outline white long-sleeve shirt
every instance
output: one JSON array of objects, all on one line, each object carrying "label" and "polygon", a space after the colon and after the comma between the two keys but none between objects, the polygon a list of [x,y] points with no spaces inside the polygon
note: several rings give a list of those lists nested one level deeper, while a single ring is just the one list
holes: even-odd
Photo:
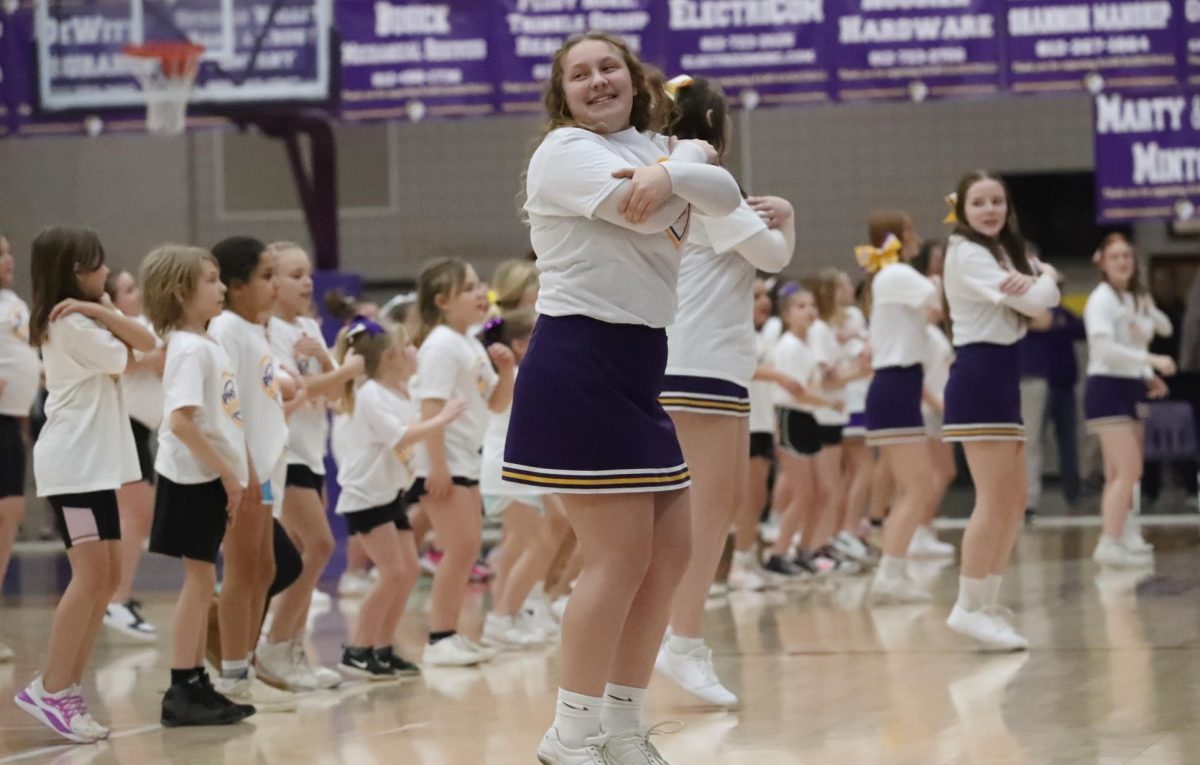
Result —
[{"label": "white long-sleeve shirt", "polygon": [[950,236],[947,250],[944,279],[944,288],[950,311],[954,345],[959,346],[975,343],[1014,344],[1026,334],[1026,317],[1033,317],[1059,304],[1061,295],[1054,279],[1048,274],[1039,275],[1030,289],[1019,295],[1006,294],[1000,287],[1011,273],[986,248],[961,236]]},{"label": "white long-sleeve shirt", "polygon": [[1089,350],[1087,374],[1132,378],[1148,378],[1154,374],[1148,363],[1148,346],[1155,335],[1168,336],[1174,331],[1169,318],[1155,307],[1150,296],[1138,298],[1126,291],[1119,292],[1106,282],[1102,282],[1089,295],[1084,314]]}]

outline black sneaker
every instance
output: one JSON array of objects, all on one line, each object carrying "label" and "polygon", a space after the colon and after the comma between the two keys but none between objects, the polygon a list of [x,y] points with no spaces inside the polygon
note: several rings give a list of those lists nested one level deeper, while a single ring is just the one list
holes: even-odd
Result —
[{"label": "black sneaker", "polygon": [[421,674],[419,666],[395,654],[391,646],[384,648],[376,648],[374,651],[376,658],[383,664],[390,667],[396,675],[404,677],[418,676]]},{"label": "black sneaker", "polygon": [[236,714],[239,720],[247,718],[256,714],[256,709],[253,705],[236,703],[216,690],[207,672],[202,672],[200,676],[201,684],[205,691],[210,703],[218,707],[234,710],[229,714]]},{"label": "black sneaker", "polygon": [[348,647],[344,649],[342,660],[338,668],[346,677],[366,679],[373,681],[380,681],[394,679],[396,672],[391,666],[383,663],[371,648],[361,647]]},{"label": "black sneaker", "polygon": [[173,685],[167,690],[163,698],[161,709],[161,723],[164,727],[211,726],[232,724],[244,719],[236,709],[216,704],[199,677],[195,677],[187,682]]},{"label": "black sneaker", "polygon": [[790,562],[800,575],[818,576],[821,572],[815,561],[815,554],[801,549],[798,549],[794,558]]},{"label": "black sneaker", "polygon": [[771,555],[763,565],[764,570],[782,577],[793,578],[797,578],[803,575],[803,571],[795,566],[783,556],[777,555]]}]

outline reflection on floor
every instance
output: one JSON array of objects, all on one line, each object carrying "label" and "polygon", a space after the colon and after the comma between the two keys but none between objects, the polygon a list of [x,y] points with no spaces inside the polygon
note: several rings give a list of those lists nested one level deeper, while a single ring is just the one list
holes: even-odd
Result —
[{"label": "reflection on floor", "polygon": [[[716,653],[718,672],[743,700],[743,709],[730,713],[704,708],[660,678],[652,685],[650,718],[686,722],[683,731],[658,741],[672,765],[967,765],[1066,764],[1192,765],[1200,761],[1200,559],[1195,525],[1155,529],[1151,537],[1160,550],[1156,570],[1098,572],[1090,560],[1095,530],[1037,529],[1025,533],[1004,592],[1033,648],[1028,654],[978,654],[942,626],[957,585],[954,565],[919,571],[939,596],[935,606],[864,608],[865,578],[825,582],[785,591],[734,595],[711,604],[708,638]],[[165,642],[148,648],[103,636],[88,684],[94,714],[114,727],[114,739],[103,745],[64,747],[6,700],[36,671],[52,603],[48,596],[21,596],[0,604],[0,639],[17,649],[18,663],[0,666],[0,761],[79,765],[315,763],[458,765],[532,765],[535,744],[547,725],[558,672],[557,651],[506,655],[480,670],[429,670],[423,679],[384,685],[350,684],[336,691],[308,695],[294,715],[261,715],[233,728],[162,730],[157,725],[159,699],[167,683]],[[312,615],[312,649],[326,661],[333,662],[357,603],[335,600],[332,609]],[[411,656],[421,647],[423,595],[407,613],[397,644]],[[164,594],[147,598],[147,615],[163,629],[168,625],[172,599]],[[477,630],[486,593],[475,591],[463,621],[467,631]],[[26,568],[23,591],[37,591]]]}]

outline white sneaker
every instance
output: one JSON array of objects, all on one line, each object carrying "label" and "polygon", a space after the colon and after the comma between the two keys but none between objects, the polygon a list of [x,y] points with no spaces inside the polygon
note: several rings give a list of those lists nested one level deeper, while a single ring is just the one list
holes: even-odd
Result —
[{"label": "white sneaker", "polygon": [[922,588],[910,579],[906,577],[885,577],[879,572],[871,583],[870,602],[877,605],[890,604],[915,604],[932,602],[932,594]]},{"label": "white sneaker", "polygon": [[15,653],[12,648],[0,642],[0,663],[5,663],[15,661]]},{"label": "white sneaker", "polygon": [[153,642],[157,639],[156,627],[143,619],[140,613],[140,606],[134,599],[121,603],[112,603],[107,606],[103,620],[105,626],[134,639],[144,642]]},{"label": "white sneaker", "polygon": [[870,551],[864,543],[856,536],[846,531],[842,531],[835,536],[832,542],[834,549],[857,562],[863,564],[870,565],[873,561]]},{"label": "white sneaker", "polygon": [[40,676],[14,697],[15,703],[25,712],[64,738],[77,743],[92,743],[97,740],[97,734],[91,724],[84,719],[87,714],[86,706],[82,697],[76,693],[74,688],[68,688],[53,694],[47,692]]},{"label": "white sneaker", "polygon": [[1003,620],[988,610],[968,611],[956,603],[947,621],[947,626],[954,631],[979,641],[990,650],[1008,651],[1025,650],[1028,646],[1027,641],[1019,635]]},{"label": "white sneaker", "polygon": [[677,653],[670,648],[669,642],[664,642],[656,656],[655,669],[690,693],[711,704],[726,707],[735,707],[738,703],[738,697],[723,686],[716,675],[712,660],[712,650],[704,644],[686,653]]},{"label": "white sneaker", "polygon": [[583,748],[579,749],[568,748],[560,740],[556,729],[552,727],[545,735],[538,749],[537,756],[538,762],[542,765],[612,765],[611,761],[606,758],[604,752],[604,747],[607,741],[607,737],[601,736],[586,739]]},{"label": "white sneaker", "polygon": [[1145,567],[1154,565],[1153,557],[1144,553],[1137,553],[1124,546],[1119,540],[1102,533],[1092,558],[1097,564],[1119,568],[1134,568]]},{"label": "white sneaker", "polygon": [[271,687],[256,678],[248,678],[238,679],[218,678],[214,684],[217,691],[236,703],[253,705],[258,713],[277,713],[290,712],[296,709],[294,694]]},{"label": "white sneaker", "polygon": [[779,535],[779,520],[777,515],[772,514],[768,520],[759,524],[759,535],[764,545],[769,546],[773,545],[778,541]]},{"label": "white sneaker", "polygon": [[307,654],[301,639],[297,638],[291,641],[292,661],[293,666],[298,668],[315,682],[316,689],[327,690],[338,687],[342,681],[340,673],[330,668],[317,664],[313,664]]},{"label": "white sneaker", "polygon": [[708,597],[713,598],[725,597],[729,592],[729,587],[727,583],[723,582],[714,582],[710,587]]},{"label": "white sneaker", "polygon": [[1139,525],[1134,516],[1130,516],[1125,523],[1121,539],[1121,545],[1127,549],[1137,554],[1146,555],[1154,555],[1154,546],[1145,540],[1142,535]]},{"label": "white sneaker", "polygon": [[504,650],[521,650],[539,646],[544,642],[543,635],[539,632],[533,632],[523,625],[517,617],[511,615],[507,616],[494,613],[488,613],[485,618],[485,622],[482,635],[482,641],[484,645]]},{"label": "white sneaker", "polygon": [[425,647],[422,661],[425,665],[433,667],[465,667],[474,666],[486,660],[485,656],[474,650],[470,642],[460,634],[456,634]]},{"label": "white sneaker", "polygon": [[931,527],[921,526],[914,531],[906,557],[915,558],[935,558],[954,557],[956,551],[954,546],[948,543],[940,541]]},{"label": "white sneaker", "polygon": [[560,627],[558,621],[552,613],[551,606],[544,597],[530,595],[526,600],[522,609],[522,616],[526,618],[531,625],[541,630],[548,640],[557,637],[560,631]]},{"label": "white sneaker", "polygon": [[363,572],[345,571],[339,579],[338,586],[338,593],[341,597],[348,598],[364,597],[371,589],[373,582],[368,574]]},{"label": "white sneaker", "polygon": [[83,706],[83,712],[80,718],[80,725],[82,729],[90,733],[97,740],[101,740],[108,739],[111,733],[109,728],[97,722],[90,714],[87,710],[83,694],[83,688],[81,684],[77,684],[70,689],[74,695],[78,696]]},{"label": "white sneaker", "polygon": [[602,750],[610,765],[670,765],[649,739],[654,735],[675,733],[682,728],[682,723],[668,721],[644,730],[611,735]]},{"label": "white sneaker", "polygon": [[259,641],[254,654],[255,669],[258,677],[268,684],[277,688],[292,690],[316,690],[315,678],[307,676],[296,668],[293,661],[292,644],[288,641],[272,644],[264,638]]},{"label": "white sneaker", "polygon": [[757,591],[767,588],[766,580],[751,568],[746,568],[736,562],[731,569],[728,578],[728,585],[730,590],[739,591]]},{"label": "white sneaker", "polygon": [[1028,649],[1029,644],[1026,638],[1017,632],[1014,623],[1014,615],[1010,608],[997,604],[984,607],[983,612],[999,622],[1003,628],[1007,629],[1011,634],[1014,641],[1020,650]]}]

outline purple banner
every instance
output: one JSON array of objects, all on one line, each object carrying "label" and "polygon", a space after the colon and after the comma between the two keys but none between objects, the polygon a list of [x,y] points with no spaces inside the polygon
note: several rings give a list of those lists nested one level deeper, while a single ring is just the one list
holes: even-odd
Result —
[{"label": "purple banner", "polygon": [[1065,0],[1008,0],[1007,25],[1007,50],[1009,85],[1015,92],[1052,92],[1153,87],[1162,88],[1177,84],[1180,71],[1179,52],[1180,32],[1183,22],[1183,0],[1107,0],[1072,4]]},{"label": "purple banner", "polygon": [[785,0],[778,2],[762,2],[758,0],[669,0],[666,10],[668,14],[664,40],[666,71],[669,77],[682,73],[711,77],[722,85],[732,100],[772,106],[830,101],[833,93],[832,71],[835,55],[833,42],[836,4],[833,0]]},{"label": "purple banner", "polygon": [[847,0],[838,19],[838,52],[837,71],[838,93],[841,100],[894,99],[924,100],[929,97],[975,96],[995,93],[1002,86],[1001,0]]},{"label": "purple banner", "polygon": [[498,81],[498,102],[500,110],[506,113],[541,112],[543,87],[548,78],[553,54],[569,36],[588,31],[606,31],[622,37],[645,61],[657,60],[657,36],[652,29],[653,11],[661,6],[661,0],[493,0],[501,17],[496,21],[493,59]]},{"label": "purple banner", "polygon": [[349,120],[406,119],[417,121],[426,117],[481,116],[494,112],[494,71],[490,62],[492,26],[495,22],[492,0],[433,4],[403,0],[336,0],[336,24],[342,37],[342,118]]},{"label": "purple banner", "polygon": [[1176,91],[1151,94],[1102,94],[1096,98],[1094,110],[1095,178],[1098,220],[1104,224],[1143,219],[1191,219],[1200,211],[1200,94]]},{"label": "purple banner", "polygon": [[1200,85],[1200,2],[1185,2],[1185,16],[1181,24],[1182,31],[1181,54],[1184,66],[1184,79],[1186,83],[1193,86]]}]

